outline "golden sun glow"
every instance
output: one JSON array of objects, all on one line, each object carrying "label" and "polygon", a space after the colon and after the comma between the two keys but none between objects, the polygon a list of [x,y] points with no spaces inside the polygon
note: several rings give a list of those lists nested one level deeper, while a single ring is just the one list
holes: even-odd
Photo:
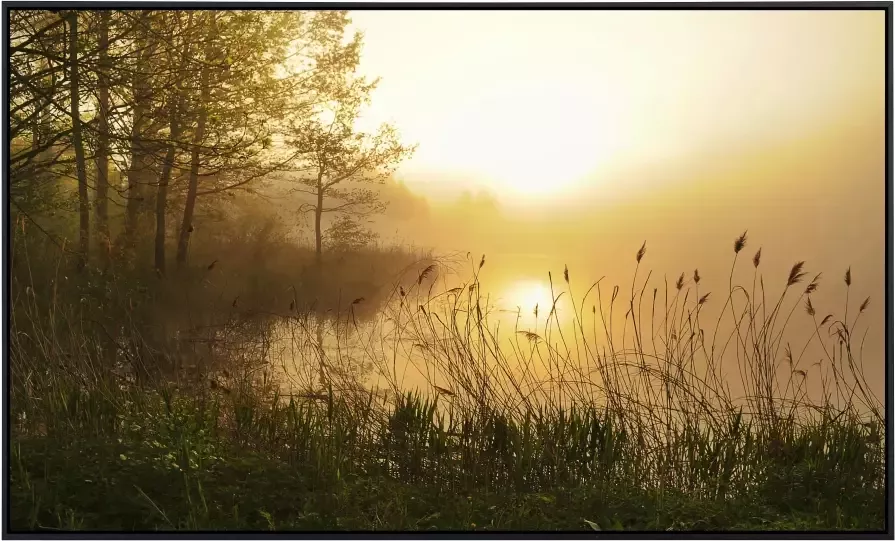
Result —
[{"label": "golden sun glow", "polygon": [[410,187],[445,185],[438,197],[457,197],[463,190],[494,192],[502,203],[508,198],[536,204],[546,199],[572,199],[588,194],[614,197],[628,192],[632,185],[608,179],[606,172],[663,163],[676,158],[688,159],[696,149],[780,136],[845,104],[878,98],[882,75],[867,77],[869,67],[880,61],[879,45],[885,26],[873,11],[623,11],[412,11],[361,10],[350,13],[357,30],[365,32],[362,70],[371,77],[382,77],[369,112],[371,122],[393,121],[407,141],[420,143],[415,156],[400,168]]},{"label": "golden sun glow", "polygon": [[[604,137],[596,123],[569,121],[585,115],[592,118],[599,116],[596,111],[587,111],[583,100],[572,91],[558,95],[551,89],[522,86],[523,90],[499,87],[493,92],[467,100],[463,105],[463,113],[443,127],[440,144],[431,146],[432,152],[421,151],[430,162],[442,162],[447,166],[459,156],[463,156],[463,163],[489,183],[491,187],[503,195],[539,197],[569,190],[595,169],[610,152],[608,137]],[[491,126],[500,128],[472,128],[473,121],[481,127]]]},{"label": "golden sun glow", "polygon": [[549,285],[540,280],[528,279],[526,280],[520,280],[510,283],[502,297],[506,309],[512,309],[519,308],[523,315],[532,314],[537,305],[539,314],[548,314],[553,302]]}]

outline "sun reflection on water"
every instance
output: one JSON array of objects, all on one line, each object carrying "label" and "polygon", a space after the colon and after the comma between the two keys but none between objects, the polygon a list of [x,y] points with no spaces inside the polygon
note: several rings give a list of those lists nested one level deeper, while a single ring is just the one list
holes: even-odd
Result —
[{"label": "sun reflection on water", "polygon": [[538,313],[548,313],[553,301],[549,284],[542,280],[534,279],[523,279],[512,282],[506,289],[506,291],[501,297],[501,308],[508,310],[520,310],[522,315],[530,314],[533,315],[537,307]]}]

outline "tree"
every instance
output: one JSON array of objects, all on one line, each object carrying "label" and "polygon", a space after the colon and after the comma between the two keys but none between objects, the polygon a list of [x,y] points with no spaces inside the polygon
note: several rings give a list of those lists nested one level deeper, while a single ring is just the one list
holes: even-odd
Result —
[{"label": "tree", "polygon": [[230,193],[281,169],[293,161],[296,152],[284,152],[272,142],[282,134],[283,124],[279,119],[306,115],[333,77],[329,74],[343,64],[345,46],[339,41],[347,21],[343,12],[315,12],[293,11],[258,12],[248,11],[216,12],[213,24],[200,24],[195,41],[206,43],[206,57],[197,65],[199,95],[186,102],[195,127],[191,130],[189,179],[178,239],[177,255],[178,265],[186,264],[195,210],[199,199]]},{"label": "tree", "polygon": [[204,60],[200,72],[200,98],[197,105],[198,115],[196,127],[193,133],[188,190],[177,248],[177,266],[183,266],[186,262],[189,236],[192,231],[192,220],[198,188],[200,157],[200,151],[205,135],[205,127],[208,115],[208,107],[211,93],[210,70],[212,65],[215,61],[217,52],[215,40],[215,36],[217,29],[216,12],[206,12],[206,23],[211,34],[207,40],[204,53]]},{"label": "tree", "polygon": [[89,255],[89,238],[90,234],[89,219],[90,215],[87,182],[86,164],[82,139],[81,120],[79,109],[80,100],[79,87],[78,36],[78,12],[73,10],[68,13],[70,39],[69,49],[70,104],[72,128],[72,139],[76,160],[80,224],[79,233],[79,268],[86,266]]},{"label": "tree", "polygon": [[70,61],[68,52],[70,45],[66,31],[66,20],[57,14],[42,10],[11,10],[10,15],[9,86],[9,180],[12,209],[29,213],[44,209],[49,203],[53,190],[54,170],[59,167],[52,155],[71,134],[70,87],[66,77]]},{"label": "tree", "polygon": [[98,84],[98,113],[97,136],[95,155],[97,177],[96,184],[95,210],[97,239],[106,265],[110,254],[110,236],[108,220],[109,162],[109,143],[110,127],[109,118],[110,112],[109,75],[111,68],[109,60],[109,31],[111,11],[100,11],[100,17],[98,33],[99,67],[97,74]]},{"label": "tree", "polygon": [[150,61],[157,51],[159,41],[152,28],[152,13],[148,10],[142,10],[135,15],[136,23],[134,33],[135,57],[130,76],[131,104],[131,127],[129,139],[130,146],[129,153],[130,158],[127,172],[126,205],[125,223],[121,243],[125,249],[133,249],[140,218],[144,213],[147,186],[152,183],[152,168],[153,141],[159,126],[153,121],[151,113],[154,98],[153,73]]},{"label": "tree", "polygon": [[378,234],[370,230],[348,215],[342,215],[326,230],[323,240],[323,244],[328,250],[335,251],[350,252],[368,246],[378,238]]},{"label": "tree", "polygon": [[296,123],[293,127],[289,143],[303,152],[299,175],[293,179],[300,185],[294,191],[312,196],[312,202],[302,205],[299,212],[312,212],[314,216],[316,262],[320,265],[323,248],[323,230],[322,219],[324,214],[335,214],[344,231],[348,221],[369,216],[385,210],[385,203],[381,200],[377,191],[368,186],[372,183],[383,183],[400,163],[411,155],[415,148],[406,146],[400,142],[396,128],[384,123],[373,134],[358,130],[356,124],[362,106],[368,102],[370,93],[375,87],[376,82],[368,83],[362,78],[353,78],[351,72],[344,77],[353,79],[343,86],[344,90],[331,101],[318,109],[315,116]]},{"label": "tree", "polygon": [[[15,208],[46,208],[54,190],[69,191],[66,179],[77,181],[77,205],[64,209],[78,217],[81,261],[86,262],[92,232],[105,257],[112,257],[110,237],[117,229],[116,245],[129,255],[154,254],[155,269],[165,272],[166,238],[174,232],[179,267],[186,263],[196,216],[222,205],[222,198],[274,173],[296,169],[314,175],[308,186],[320,186],[316,216],[318,253],[322,251],[323,214],[353,218],[380,211],[384,205],[362,184],[378,180],[408,153],[389,125],[369,134],[356,131],[353,124],[373,85],[353,76],[360,59],[361,38],[345,39],[350,20],[346,11],[177,11],[143,10],[85,11],[13,10],[10,15],[10,181]],[[138,251],[154,232],[154,249]],[[114,167],[126,183],[114,182]],[[95,232],[89,231],[92,209]],[[179,213],[175,228],[170,217]]]},{"label": "tree", "polygon": [[[184,94],[183,79],[179,78],[172,93],[169,97],[169,124],[170,132],[169,139],[166,143],[166,153],[156,195],[156,215],[155,256],[155,268],[159,273],[164,274],[166,270],[166,228],[168,188],[175,163],[177,147],[180,143],[182,124],[181,117],[184,107]],[[191,42],[187,37],[170,57],[170,61],[178,67],[177,73],[183,73],[191,54]],[[187,17],[185,35],[189,37],[193,18],[193,12],[188,12]],[[181,23],[181,13],[176,13],[174,17],[177,23]]]}]

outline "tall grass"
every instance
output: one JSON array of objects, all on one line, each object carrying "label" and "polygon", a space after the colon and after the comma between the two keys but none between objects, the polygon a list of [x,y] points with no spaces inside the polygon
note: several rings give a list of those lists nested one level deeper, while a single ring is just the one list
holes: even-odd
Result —
[{"label": "tall grass", "polygon": [[[336,337],[352,332],[363,339],[349,347],[324,348],[322,319],[307,308],[291,306],[242,319],[235,300],[224,319],[204,326],[205,355],[218,358],[197,377],[123,377],[128,365],[154,367],[173,362],[172,374],[186,373],[182,352],[124,346],[140,342],[145,331],[137,322],[118,318],[118,339],[90,324],[96,299],[66,304],[57,296],[59,276],[50,285],[26,282],[24,270],[14,279],[10,344],[15,523],[33,528],[54,522],[70,528],[92,512],[91,524],[176,528],[252,527],[229,502],[224,473],[249,456],[264,458],[247,469],[276,485],[283,466],[301,479],[301,490],[320,490],[378,479],[424,489],[427,494],[555,494],[574,489],[592,495],[610,509],[612,497],[648,503],[655,519],[632,527],[674,527],[681,500],[754,509],[778,518],[800,513],[815,517],[815,527],[882,528],[884,512],[883,405],[864,377],[856,328],[868,302],[844,307],[842,316],[819,316],[810,298],[820,285],[820,274],[809,281],[801,261],[785,276],[769,278],[786,284],[778,298],[767,298],[759,251],[752,259],[753,281],[743,287],[732,280],[747,242],[745,234],[736,240],[726,296],[701,290],[698,270],[659,290],[642,271],[646,244],[636,254],[637,269],[626,294],[597,282],[575,297],[569,269],[554,284],[553,305],[541,308],[534,331],[517,326],[504,335],[478,276],[486,258],[474,264],[470,280],[455,288],[438,288],[446,267],[432,261],[410,266],[383,299],[376,333],[365,335],[355,313],[364,301],[351,299],[335,309]],[[64,494],[46,495],[51,459],[34,450],[39,441],[51,441],[61,449],[97,441],[102,458],[76,491],[119,471],[142,513],[129,508],[108,517]],[[812,318],[815,331],[807,344],[789,345],[786,329],[792,317]],[[280,363],[283,331],[289,335],[289,360],[300,365],[287,392]],[[402,383],[400,363],[419,370],[428,384],[415,390]],[[176,496],[155,487],[149,472],[180,483]],[[802,355],[811,346],[823,351],[823,362],[806,367]],[[294,513],[261,510],[269,527]],[[721,305],[713,321],[706,316],[709,302]],[[363,527],[388,526],[368,517],[357,523]],[[371,386],[373,380],[387,383],[387,393]],[[571,314],[557,309],[565,295]],[[741,524],[718,519],[715,528]],[[808,393],[809,378],[819,391]],[[105,289],[106,299],[121,299]]]}]

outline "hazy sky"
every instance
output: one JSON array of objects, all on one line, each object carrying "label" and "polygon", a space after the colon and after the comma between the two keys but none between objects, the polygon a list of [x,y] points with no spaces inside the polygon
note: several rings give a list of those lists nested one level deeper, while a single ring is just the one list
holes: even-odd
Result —
[{"label": "hazy sky", "polygon": [[[394,122],[408,141],[419,143],[418,153],[400,172],[410,188],[435,202],[456,200],[460,191],[487,189],[499,200],[500,214],[412,225],[406,234],[413,242],[489,254],[485,278],[513,304],[530,304],[547,292],[546,272],[560,276],[565,263],[582,286],[605,275],[609,284],[630,284],[637,247],[648,240],[647,265],[658,285],[699,267],[705,288],[724,298],[733,255],[732,240],[748,228],[749,242],[736,279],[752,280],[751,255],[761,246],[764,255],[761,268],[769,287],[779,293],[794,262],[805,260],[810,273],[824,272],[821,289],[811,296],[819,311],[841,314],[846,300],[842,276],[849,265],[856,278],[849,293],[852,315],[863,298],[871,296],[865,358],[875,388],[881,392],[883,357],[884,228],[885,32],[883,11],[365,11],[352,14],[356,26],[365,32],[362,71],[382,78],[368,120]],[[793,337],[810,336],[813,330],[802,308],[793,319]]]},{"label": "hazy sky", "polygon": [[[353,22],[365,35],[362,70],[383,77],[369,117],[396,122],[407,140],[420,143],[418,154],[402,170],[407,177],[446,185],[419,187],[431,191],[449,187],[485,186],[505,199],[570,195],[574,186],[594,187],[603,171],[664,162],[723,144],[756,145],[804,135],[858,104],[883,100],[884,68],[884,18],[879,11],[376,11],[353,12]],[[601,191],[625,190],[623,185],[607,185]]]}]

